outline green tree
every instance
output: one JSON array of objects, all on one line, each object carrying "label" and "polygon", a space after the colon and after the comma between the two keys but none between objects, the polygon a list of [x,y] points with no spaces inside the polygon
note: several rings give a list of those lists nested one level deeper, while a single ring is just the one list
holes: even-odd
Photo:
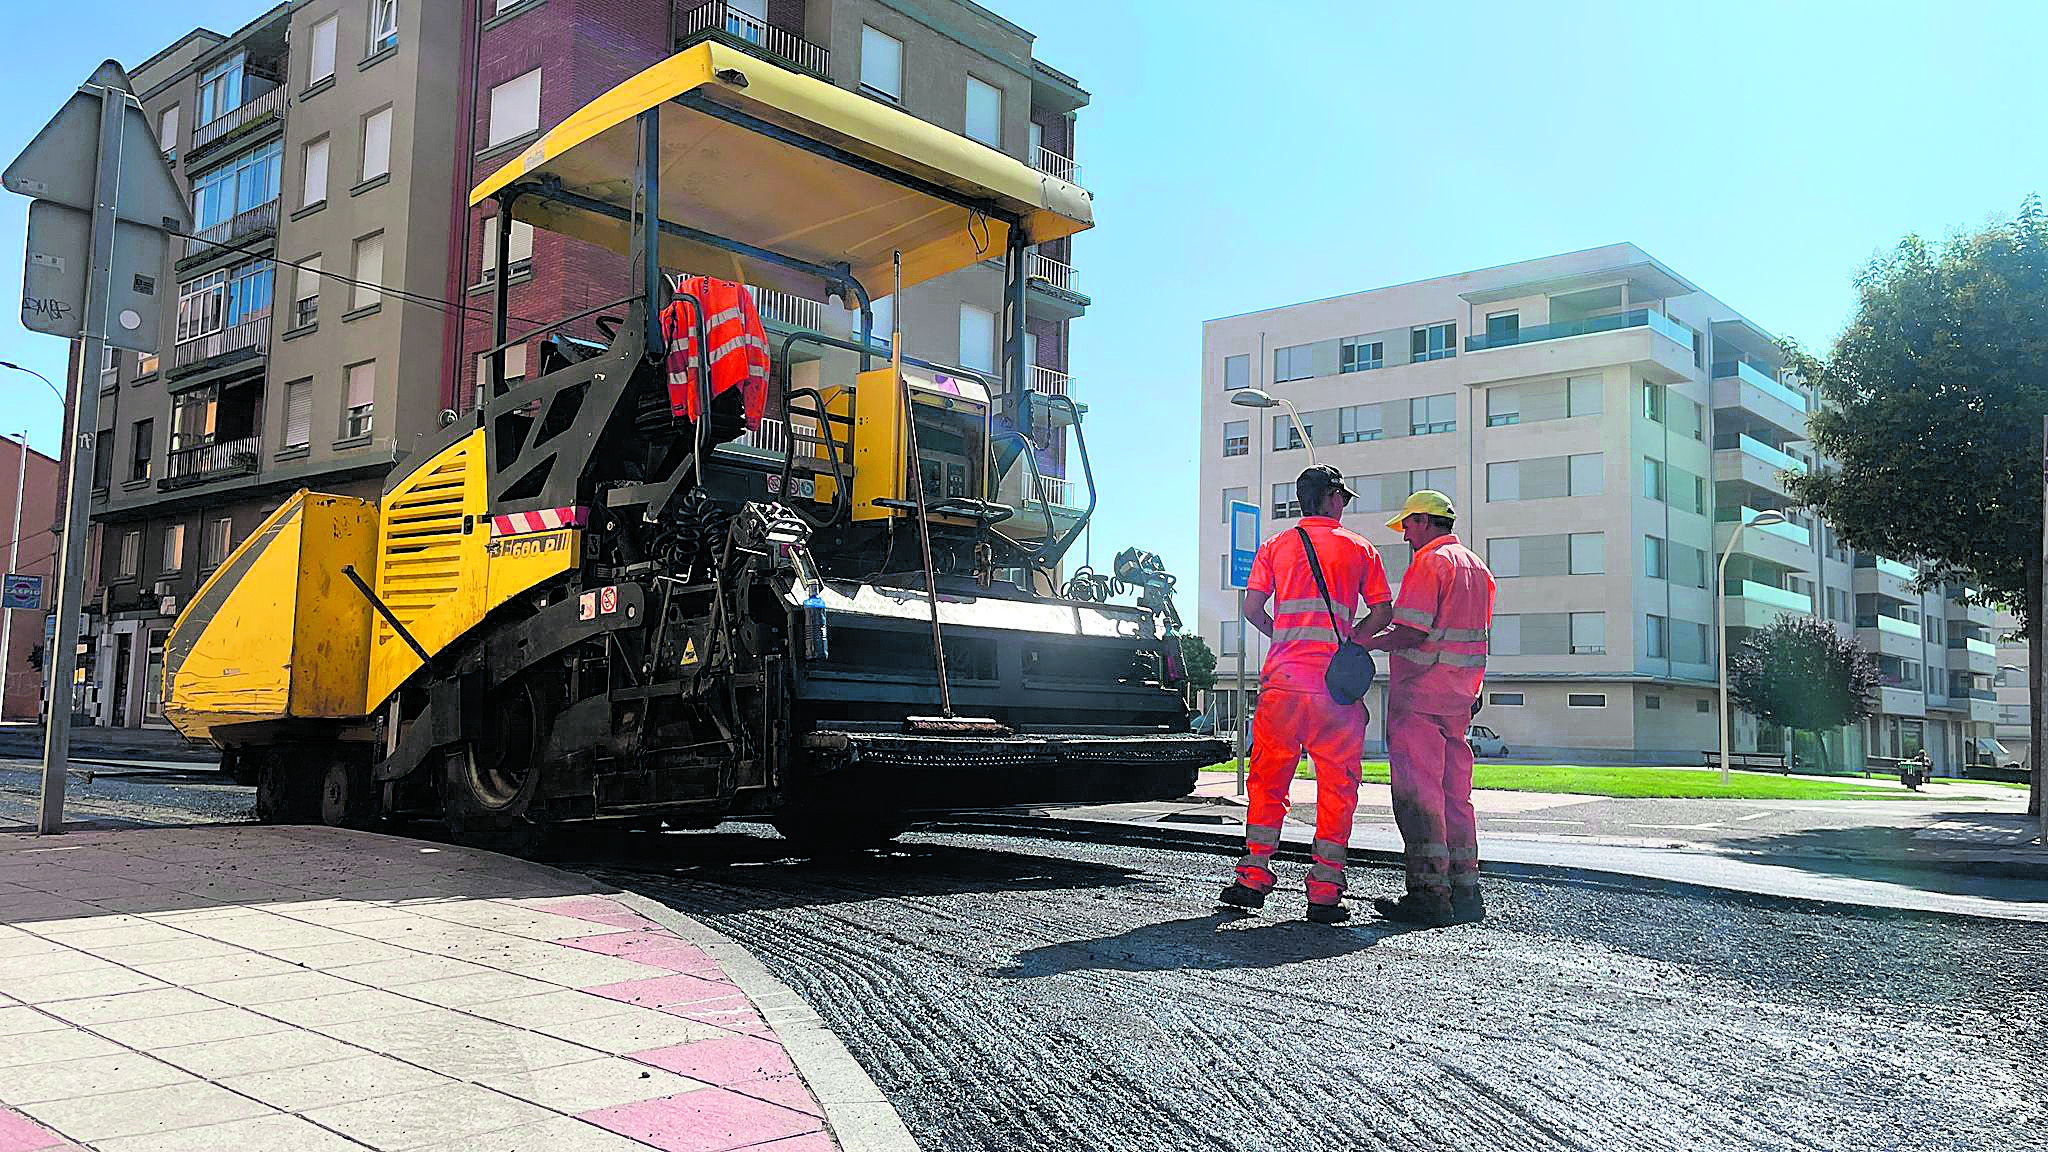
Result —
[{"label": "green tree", "polygon": [[[2043,418],[2048,412],[2048,223],[2038,197],[2029,196],[2015,216],[1934,245],[1911,234],[1857,277],[1858,309],[1824,358],[1787,344],[1791,365],[1828,400],[1810,419],[1812,442],[1833,464],[1791,481],[1794,497],[1814,507],[1853,548],[1915,560],[1926,584],[1963,579],[1979,588],[1978,599],[2015,608],[2030,639],[2031,698],[2038,701],[2042,670]],[[2042,709],[2033,715],[2034,811],[2041,811]]]},{"label": "green tree", "polygon": [[1217,656],[1200,635],[1191,633],[1180,633],[1180,642],[1183,666],[1190,692],[1205,692],[1213,689],[1216,682]]},{"label": "green tree", "polygon": [[1825,746],[1820,734],[1853,722],[1868,714],[1879,683],[1876,658],[1832,623],[1814,616],[1785,616],[1751,634],[1729,657],[1729,694],[1737,706],[1768,723],[1813,734],[1825,770]]}]

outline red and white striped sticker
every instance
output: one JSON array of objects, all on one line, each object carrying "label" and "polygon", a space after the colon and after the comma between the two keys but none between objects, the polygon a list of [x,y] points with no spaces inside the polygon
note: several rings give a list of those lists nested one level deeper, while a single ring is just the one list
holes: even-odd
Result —
[{"label": "red and white striped sticker", "polygon": [[563,529],[583,527],[587,521],[587,510],[579,505],[534,511],[492,516],[492,537],[496,538]]}]

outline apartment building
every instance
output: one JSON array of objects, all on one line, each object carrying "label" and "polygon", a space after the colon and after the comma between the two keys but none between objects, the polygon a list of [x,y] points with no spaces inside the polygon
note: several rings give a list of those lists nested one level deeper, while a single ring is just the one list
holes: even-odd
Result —
[{"label": "apartment building", "polygon": [[2032,704],[2029,678],[2030,650],[2027,640],[2018,634],[2019,622],[2010,612],[2000,610],[1995,619],[1990,639],[1997,645],[1997,665],[1992,679],[1998,706],[1998,714],[1993,736],[2011,759],[2029,765],[2033,765],[2031,719]]},{"label": "apartment building", "polygon": [[12,558],[7,572],[40,582],[34,607],[0,608],[1,629],[0,658],[5,670],[0,676],[0,720],[34,722],[42,715],[50,626],[53,621],[54,580],[58,536],[53,532],[61,474],[60,462],[27,446],[25,432],[12,436],[0,436],[0,555]]},{"label": "apartment building", "polygon": [[[1218,713],[1236,716],[1233,673],[1241,642],[1252,670],[1263,656],[1263,637],[1240,634],[1228,573],[1226,508],[1233,499],[1259,503],[1269,535],[1298,515],[1291,483],[1311,455],[1346,472],[1359,494],[1346,524],[1375,541],[1398,583],[1408,549],[1382,522],[1413,488],[1439,488],[1457,500],[1460,538],[1486,558],[1500,581],[1484,716],[1517,753],[1607,760],[1688,761],[1718,746],[1716,579],[1718,560],[1742,521],[1774,509],[1788,522],[1743,530],[1727,563],[1727,642],[1788,613],[1822,614],[1878,653],[1885,681],[1878,717],[1829,739],[1830,758],[1912,754],[1924,745],[1941,765],[1960,763],[1994,722],[1988,609],[1967,607],[1945,590],[1919,591],[1912,570],[1888,558],[1853,554],[1787,497],[1784,475],[1814,466],[1805,426],[1814,398],[1785,378],[1773,335],[1632,245],[1620,244],[1210,321],[1203,330],[1201,554],[1214,559],[1200,581],[1199,628],[1222,656]],[[1777,751],[1786,737],[1738,714],[1735,747]],[[1265,407],[1243,406],[1261,392],[1293,405]],[[1379,705],[1370,738],[1381,740]]]},{"label": "apartment building", "polygon": [[[1071,181],[1075,114],[1089,99],[1074,80],[1033,59],[1031,34],[974,3],[946,0],[285,0],[229,36],[197,29],[130,71],[132,81],[177,177],[193,198],[195,240],[173,242],[163,279],[179,286],[155,356],[112,355],[90,370],[102,392],[92,508],[98,568],[84,642],[82,708],[102,725],[161,725],[162,654],[174,617],[234,546],[299,487],[371,496],[444,412],[473,407],[496,275],[495,206],[468,207],[468,189],[582,104],[678,49],[711,39],[884,101]],[[514,336],[627,295],[626,263],[613,253],[514,224],[506,271]],[[999,364],[1000,252],[990,262],[918,287],[899,308],[910,354],[993,372]],[[1026,307],[1031,385],[1070,396],[1066,328],[1090,302],[1075,289],[1069,240],[1031,254]],[[824,298],[758,290],[773,342],[796,327],[849,335],[850,313]],[[1063,441],[1055,432],[1038,445],[1057,500],[1086,504],[1066,495]],[[852,354],[802,351],[798,377],[851,374]],[[881,333],[898,311],[884,286],[871,284]],[[507,352],[508,378],[528,372],[530,341]],[[592,318],[562,332],[601,341]]]}]

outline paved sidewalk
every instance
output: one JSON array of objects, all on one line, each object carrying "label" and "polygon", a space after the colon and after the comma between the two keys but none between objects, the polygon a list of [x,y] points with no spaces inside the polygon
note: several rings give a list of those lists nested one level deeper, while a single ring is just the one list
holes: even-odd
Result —
[{"label": "paved sidewalk", "polygon": [[[110,728],[87,726],[70,728],[70,756],[75,760],[102,763],[164,763],[217,766],[221,757],[217,749],[189,742],[173,730]],[[42,760],[46,731],[41,723],[0,722],[0,757]]]},{"label": "paved sidewalk", "polygon": [[100,1152],[422,1150],[437,1152],[818,1152],[916,1147],[891,1108],[813,1013],[732,943],[660,906],[576,875],[483,852],[326,828],[220,826],[0,838],[0,1152],[87,1148]]}]

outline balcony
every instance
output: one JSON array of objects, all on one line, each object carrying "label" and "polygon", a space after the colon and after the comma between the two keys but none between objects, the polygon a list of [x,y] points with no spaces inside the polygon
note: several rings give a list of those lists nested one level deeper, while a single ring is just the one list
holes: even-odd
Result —
[{"label": "balcony", "polygon": [[1917,576],[1912,568],[1894,561],[1859,552],[1855,558],[1852,574],[1852,591],[1861,594],[1873,594],[1898,601],[1918,601],[1920,595],[1912,586]]},{"label": "balcony", "polygon": [[170,451],[167,456],[166,474],[158,483],[159,490],[168,491],[194,486],[229,477],[256,474],[260,459],[260,438],[250,437],[242,439],[218,441]]},{"label": "balcony", "polygon": [[1711,391],[1712,407],[1722,411],[1739,411],[1748,419],[1763,422],[1777,429],[1793,440],[1805,440],[1808,435],[1809,402],[1803,395],[1771,378],[1745,362],[1728,361],[1714,364]]},{"label": "balcony", "polygon": [[822,333],[827,309],[824,303],[777,290],[751,287],[746,289],[753,298],[763,323]]},{"label": "balcony", "polygon": [[1813,612],[1811,595],[1791,591],[1748,580],[1730,584],[1726,623],[1730,627],[1763,628],[1784,615],[1809,615]]},{"label": "balcony", "polygon": [[1923,688],[1917,683],[1903,683],[1896,677],[1882,677],[1878,694],[1878,710],[1881,714],[1917,717],[1926,716],[1926,698]]},{"label": "balcony", "polygon": [[1071,158],[1060,154],[1042,146],[1038,146],[1035,150],[1033,165],[1037,170],[1068,183],[1078,184],[1080,177],[1080,166]]},{"label": "balcony", "polygon": [[1996,609],[1989,605],[1976,603],[1966,603],[1959,597],[1963,594],[1959,591],[1951,591],[1945,603],[1945,615],[1950,620],[1966,622],[1987,629],[1996,626]]},{"label": "balcony", "polygon": [[1906,658],[1919,661],[1923,655],[1923,638],[1921,626],[1896,617],[1882,614],[1859,614],[1856,618],[1859,639],[1867,648],[1882,655]]},{"label": "balcony", "polygon": [[278,87],[246,101],[240,106],[195,129],[187,156],[188,163],[200,160],[218,146],[240,138],[268,125],[283,123],[288,105],[283,87]]},{"label": "balcony", "polygon": [[[1749,555],[1781,567],[1800,569],[1810,568],[1812,559],[1811,532],[1801,525],[1788,522],[1746,528],[1736,549],[1738,554]],[[1714,527],[1716,553],[1725,549],[1735,529],[1734,518],[1738,515],[1745,524],[1760,514],[1757,509],[1744,505],[1734,509],[1724,508],[1717,510],[1717,521]]]},{"label": "balcony", "polygon": [[267,313],[217,332],[180,343],[174,349],[168,375],[172,377],[187,375],[204,367],[212,367],[267,355],[269,345],[270,317]]},{"label": "balcony", "polygon": [[1952,636],[1947,640],[1948,654],[1948,667],[1953,671],[1963,671],[1989,677],[1997,671],[1997,650],[1995,646],[1980,639]]},{"label": "balcony", "polygon": [[767,60],[803,71],[823,80],[830,80],[830,50],[806,39],[799,34],[764,21],[721,0],[680,0],[671,8],[676,51],[707,41],[721,42]]},{"label": "balcony", "polygon": [[1714,441],[1714,479],[1717,483],[1740,482],[1776,495],[1787,495],[1784,475],[1805,473],[1806,467],[1803,461],[1745,434],[1717,435]]},{"label": "balcony", "polygon": [[1473,335],[1465,339],[1466,352],[1480,351],[1634,328],[1647,327],[1680,345],[1689,353],[1693,350],[1693,336],[1690,330],[1671,321],[1662,313],[1643,308],[1624,312],[1520,328],[1516,331]]},{"label": "balcony", "polygon": [[211,259],[238,254],[220,245],[242,245],[251,240],[262,237],[275,236],[278,227],[279,201],[275,199],[242,212],[221,223],[195,232],[192,240],[188,242],[187,253],[176,265],[180,271],[199,265]]},{"label": "balcony", "polygon": [[1967,702],[1970,721],[1974,723],[1997,724],[2000,713],[2000,707],[1994,692],[1973,689],[1968,694]]},{"label": "balcony", "polygon": [[1735,379],[1754,388],[1803,414],[1810,411],[1810,402],[1805,395],[1786,386],[1762,371],[1743,361],[1718,362],[1712,367],[1713,380]]}]

